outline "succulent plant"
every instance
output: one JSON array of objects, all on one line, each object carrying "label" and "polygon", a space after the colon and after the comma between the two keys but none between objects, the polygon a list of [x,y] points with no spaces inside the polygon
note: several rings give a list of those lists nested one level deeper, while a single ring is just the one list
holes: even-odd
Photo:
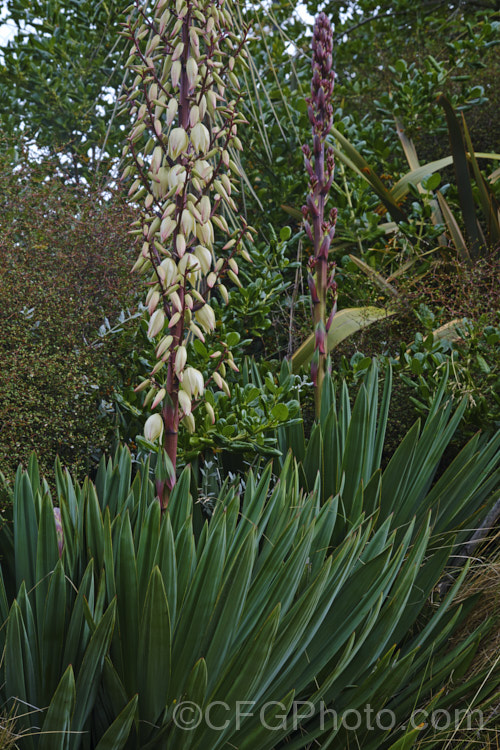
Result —
[{"label": "succulent plant", "polygon": [[[325,372],[327,351],[326,340],[336,309],[336,298],[335,267],[329,260],[330,246],[335,233],[337,210],[333,207],[327,215],[326,206],[329,191],[333,182],[335,165],[333,148],[325,143],[333,124],[333,104],[334,74],[332,66],[333,32],[326,14],[322,12],[317,17],[314,25],[312,43],[312,66],[311,95],[308,99],[308,113],[313,135],[313,152],[306,143],[303,147],[305,166],[310,178],[310,192],[303,210],[304,226],[308,237],[313,244],[313,251],[308,279],[313,309],[315,344],[311,367],[312,380],[315,386],[316,416],[319,416],[322,385]],[[329,313],[327,309],[329,292],[333,297],[333,304]]]},{"label": "succulent plant", "polygon": [[[390,386],[387,379],[379,413],[377,372],[374,367],[351,408],[346,386],[334,400],[328,375],[324,383],[323,416],[299,464],[290,454],[274,476],[271,463],[259,476],[249,471],[243,488],[238,480],[224,483],[209,519],[201,513],[189,467],[182,473],[162,514],[147,462],[132,479],[132,457],[123,447],[111,461],[102,461],[94,483],[77,484],[57,464],[55,476],[64,538],[61,558],[52,499],[33,457],[26,473],[19,470],[14,489],[12,523],[1,528],[0,618],[7,626],[0,629],[0,695],[8,710],[17,701],[20,748],[82,749],[167,748],[178,750],[236,745],[244,750],[313,747],[319,742],[340,750],[350,742],[347,717],[354,711],[372,710],[373,728],[362,726],[356,736],[368,750],[409,747],[423,734],[419,729],[400,731],[416,708],[449,707],[472,689],[478,701],[496,690],[500,677],[493,669],[485,681],[482,672],[463,685],[460,680],[488,623],[449,649],[448,639],[474,602],[453,606],[466,572],[447,569],[453,582],[446,595],[429,605],[428,599],[467,532],[493,501],[498,488],[499,436],[488,443],[473,440],[433,485],[436,468],[460,415],[437,403],[420,437],[416,428],[410,431],[384,472],[379,471]],[[380,711],[391,710],[394,724],[389,732],[374,723]],[[189,708],[202,718],[189,729]]]},{"label": "succulent plant", "polygon": [[[123,33],[130,41],[130,55],[127,64],[135,76],[124,101],[134,122],[125,151],[129,161],[122,179],[133,179],[129,192],[132,201],[141,205],[141,216],[133,230],[142,246],[134,269],[146,276],[148,288],[146,304],[150,318],[148,333],[156,348],[157,363],[139,389],[148,389],[144,404],[160,410],[146,421],[145,436],[153,441],[160,437],[173,467],[167,479],[159,482],[158,491],[164,507],[174,484],[179,421],[192,433],[195,428],[195,414],[206,386],[202,373],[189,365],[189,341],[194,337],[202,341],[213,332],[217,321],[209,299],[215,292],[228,302],[224,277],[239,285],[237,253],[248,257],[243,245],[253,237],[241,214],[232,231],[223,210],[237,212],[235,179],[239,174],[236,152],[242,148],[236,129],[244,121],[238,110],[242,94],[234,69],[244,61],[246,30],[239,38],[234,34],[232,20],[224,0],[179,0],[174,4],[158,0],[154,4],[135,2]],[[229,345],[219,340],[210,349],[214,369],[209,377],[219,389],[229,390],[224,378],[226,366],[236,369]],[[221,235],[222,254],[216,259],[216,231]],[[213,418],[211,406],[207,404],[208,415]]]}]

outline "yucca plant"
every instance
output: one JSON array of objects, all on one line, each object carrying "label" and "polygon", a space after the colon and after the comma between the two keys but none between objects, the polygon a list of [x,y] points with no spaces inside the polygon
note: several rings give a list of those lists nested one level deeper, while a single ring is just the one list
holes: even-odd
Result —
[{"label": "yucca plant", "polygon": [[313,332],[294,353],[291,359],[294,372],[298,372],[303,365],[310,363],[314,389],[316,418],[319,418],[328,353],[349,335],[393,313],[376,307],[350,308],[337,313],[337,286],[335,280],[335,263],[330,260],[330,249],[335,236],[337,209],[333,207],[327,212],[327,204],[334,177],[335,163],[334,147],[326,141],[333,130],[333,95],[335,75],[333,69],[333,34],[329,19],[322,11],[317,17],[314,25],[312,43],[312,67],[311,92],[306,101],[309,120],[312,128],[312,151],[308,143],[302,146],[305,167],[310,181],[310,190],[302,210],[305,231],[313,247],[307,279],[310,291],[313,315]]},{"label": "yucca plant", "polygon": [[[314,353],[311,364],[311,373],[315,391],[316,417],[320,413],[322,387],[327,359],[326,338],[336,311],[335,265],[329,262],[329,249],[335,234],[337,209],[333,208],[327,213],[326,205],[333,180],[335,167],[333,148],[326,145],[326,138],[333,126],[333,102],[334,77],[332,54],[333,46],[331,25],[325,13],[320,13],[316,19],[313,31],[312,48],[312,67],[311,94],[307,101],[309,118],[312,128],[313,152],[307,143],[303,147],[305,166],[310,179],[310,190],[306,205],[302,208],[306,233],[313,245],[313,254],[308,280],[312,301],[314,328]],[[328,300],[329,292],[333,297],[333,304],[328,312]]]},{"label": "yucca plant", "polygon": [[[158,493],[165,507],[175,481],[179,424],[195,432],[195,413],[209,381],[228,394],[230,390],[224,378],[227,366],[237,370],[230,347],[223,340],[209,343],[211,370],[207,376],[191,365],[193,339],[203,342],[215,330],[216,320],[210,297],[218,291],[225,303],[229,302],[225,279],[239,286],[237,254],[249,257],[242,244],[253,237],[244,218],[239,215],[235,231],[230,230],[223,208],[237,213],[235,175],[240,175],[234,156],[242,147],[236,131],[243,119],[238,108],[243,95],[233,68],[243,62],[246,29],[240,39],[234,34],[231,14],[223,0],[178,0],[174,4],[159,0],[151,4],[135,0],[123,32],[131,45],[127,66],[136,75],[124,99],[133,124],[124,153],[128,160],[122,179],[133,178],[129,191],[132,200],[140,205],[140,218],[131,231],[139,237],[140,251],[134,270],[146,275],[149,321],[148,336],[154,343],[157,362],[137,390],[148,390],[143,404],[154,411],[145,424],[145,438],[154,443],[159,437],[172,466],[168,475],[158,481]],[[204,403],[212,424],[216,418],[209,400]],[[220,258],[215,258],[216,232],[220,233]]]},{"label": "yucca plant", "polygon": [[[289,454],[276,477],[270,464],[259,477],[249,472],[243,489],[237,481],[223,485],[208,522],[192,495],[190,468],[184,470],[162,515],[147,463],[133,477],[130,453],[121,448],[113,461],[102,461],[94,484],[77,485],[57,466],[56,480],[63,538],[61,558],[51,496],[33,458],[26,474],[19,471],[13,493],[13,523],[2,528],[1,616],[7,626],[0,630],[2,700],[30,705],[18,723],[25,733],[20,748],[225,748],[307,748],[316,744],[343,749],[350,737],[340,720],[354,710],[393,711],[394,729],[366,731],[363,748],[407,747],[421,734],[415,729],[401,737],[400,727],[416,708],[438,699],[440,707],[452,704],[475,686],[478,701],[497,685],[500,675],[492,675],[486,687],[481,673],[469,685],[454,684],[440,694],[452,674],[460,676],[467,667],[487,624],[449,651],[445,643],[471,605],[452,606],[466,568],[439,603],[426,603],[456,547],[456,529],[475,520],[489,505],[498,476],[498,440],[464,451],[446,482],[446,495],[437,491],[445,475],[431,488],[433,468],[451,437],[450,414],[438,410],[425,429],[427,449],[412,430],[400,446],[398,480],[394,466],[370,476],[369,468],[378,462],[384,432],[374,413],[377,373],[373,370],[350,412],[347,391],[319,427],[324,447],[318,454],[344,466],[339,487],[313,470],[313,447],[319,440],[312,437],[301,465]],[[190,703],[200,722],[189,731],[180,726]],[[320,716],[323,706],[336,711],[338,719]]]},{"label": "yucca plant", "polygon": [[[437,534],[457,532],[459,543],[464,540],[479,514],[485,516],[499,495],[499,458],[500,434],[496,434],[488,441],[478,433],[470,440],[436,481],[436,477],[443,455],[460,423],[467,405],[465,398],[457,405],[445,397],[448,373],[444,373],[424,424],[419,419],[404,437],[385,467],[382,460],[392,391],[392,373],[390,368],[385,369],[382,395],[379,394],[379,368],[374,360],[361,386],[355,402],[351,404],[347,384],[343,380],[337,395],[332,376],[325,379],[320,417],[307,441],[301,423],[280,430],[279,444],[283,457],[289,449],[301,464],[301,488],[308,492],[319,482],[322,499],[338,494],[342,497],[345,530],[367,513],[377,515],[379,525],[390,519],[392,528],[405,529],[413,518],[421,521],[429,510],[433,510],[433,530]],[[289,363],[283,362],[281,377],[287,377],[290,369]]]}]

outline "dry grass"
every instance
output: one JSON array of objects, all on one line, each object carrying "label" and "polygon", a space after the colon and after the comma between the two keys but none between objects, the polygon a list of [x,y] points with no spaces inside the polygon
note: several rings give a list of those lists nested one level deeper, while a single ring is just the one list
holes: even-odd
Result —
[{"label": "dry grass", "polygon": [[[472,596],[478,596],[478,601],[461,627],[454,635],[449,645],[453,647],[463,640],[491,617],[492,627],[482,641],[468,671],[463,678],[464,682],[482,673],[487,674],[481,684],[486,684],[489,676],[500,669],[500,531],[486,541],[478,551],[481,555],[472,562],[470,572],[455,601],[464,602]],[[482,704],[473,708],[482,711],[484,724],[481,728],[467,730],[461,726],[424,738],[416,747],[420,750],[424,750],[428,747],[439,748],[443,750],[500,750],[500,692]]]},{"label": "dry grass", "polygon": [[462,627],[456,634],[455,638],[460,641],[490,617],[493,621],[493,627],[481,644],[467,676],[473,676],[486,669],[491,669],[498,663],[500,652],[500,532],[496,532],[496,536],[488,540],[486,549],[483,544],[483,555],[472,563],[470,574],[457,598],[457,603],[475,595],[479,596],[478,602]]},{"label": "dry grass", "polygon": [[15,741],[20,738],[16,731],[16,714],[15,710],[11,710],[8,714],[0,714],[0,750],[17,750],[18,746]]}]

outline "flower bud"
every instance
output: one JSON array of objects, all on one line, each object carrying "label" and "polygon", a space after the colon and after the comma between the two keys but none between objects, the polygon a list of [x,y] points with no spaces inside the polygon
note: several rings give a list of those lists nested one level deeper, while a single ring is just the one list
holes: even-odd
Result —
[{"label": "flower bud", "polygon": [[179,257],[179,258],[183,258],[186,248],[186,241],[185,237],[181,234],[178,234],[176,238],[176,250]]},{"label": "flower bud", "polygon": [[177,292],[175,291],[174,291],[169,294],[170,301],[172,305],[173,310],[175,311],[179,311],[179,313],[182,309],[182,304],[179,296]]},{"label": "flower bud", "polygon": [[169,102],[166,109],[166,119],[167,125],[171,125],[177,114],[178,110],[178,103],[176,99],[172,98]]},{"label": "flower bud", "polygon": [[156,310],[151,317],[149,324],[148,331],[148,337],[153,338],[160,333],[163,328],[165,321],[165,316],[162,310]]},{"label": "flower bud", "polygon": [[175,364],[174,368],[177,373],[180,373],[184,368],[186,364],[187,358],[187,351],[186,346],[180,345],[177,350],[175,360]]},{"label": "flower bud", "polygon": [[210,219],[211,211],[211,206],[210,199],[208,195],[203,195],[199,202],[199,210],[201,218],[201,223],[204,224]]},{"label": "flower bud", "polygon": [[199,260],[202,272],[204,275],[208,274],[211,266],[212,260],[212,255],[210,251],[205,247],[201,245],[197,245],[195,248],[194,253],[198,260]]},{"label": "flower bud", "polygon": [[189,36],[192,50],[195,57],[199,57],[200,51],[198,33],[197,27],[191,26],[189,30]]},{"label": "flower bud", "polygon": [[144,428],[144,435],[147,440],[154,442],[162,435],[163,431],[163,420],[159,414],[152,414],[146,421]]},{"label": "flower bud", "polygon": [[191,130],[191,141],[195,150],[199,153],[204,153],[209,150],[210,142],[210,137],[207,127],[200,122]]},{"label": "flower bud", "polygon": [[155,387],[151,387],[145,397],[143,403],[143,409],[147,408],[155,396],[156,394],[156,389]]},{"label": "flower bud", "polygon": [[178,86],[182,70],[182,65],[180,60],[176,60],[172,65],[171,72],[171,79],[172,85],[174,89]]},{"label": "flower bud", "polygon": [[164,283],[166,287],[171,286],[175,281],[177,277],[177,267],[175,263],[172,258],[168,257],[161,262],[160,266],[164,269],[165,275]]},{"label": "flower bud", "polygon": [[193,57],[189,57],[186,64],[186,71],[189,87],[189,91],[192,91],[194,88],[196,83],[196,79],[198,72],[198,66],[196,61]]},{"label": "flower bud", "polygon": [[53,510],[58,548],[59,557],[63,556],[62,555],[64,544],[64,535],[63,528],[62,524],[61,511],[59,507],[55,507]]},{"label": "flower bud", "polygon": [[189,117],[191,127],[194,127],[199,121],[200,123],[200,111],[198,106],[197,105],[193,105],[190,110]]},{"label": "flower bud", "polygon": [[202,373],[193,367],[187,367],[184,371],[182,381],[183,388],[190,397],[195,397],[203,395],[204,389],[204,382]]},{"label": "flower bud", "polygon": [[150,315],[152,315],[156,309],[160,300],[160,295],[159,291],[155,290],[151,295],[148,305],[148,311]]},{"label": "flower bud", "polygon": [[181,153],[187,150],[189,143],[188,134],[183,128],[179,127],[173,129],[170,134],[168,147],[170,156],[176,160]]},{"label": "flower bud", "polygon": [[227,174],[221,174],[220,178],[225,190],[227,194],[227,195],[231,195],[232,189],[232,185],[229,178]]},{"label": "flower bud", "polygon": [[180,41],[176,46],[173,53],[171,58],[172,62],[178,60],[181,56],[184,50],[184,44]]},{"label": "flower bud", "polygon": [[199,114],[200,120],[203,120],[205,116],[207,108],[207,102],[205,94],[204,93],[200,100],[199,107]]},{"label": "flower bud", "polygon": [[195,315],[196,319],[202,327],[207,333],[215,329],[215,314],[211,306],[207,303],[197,311]]},{"label": "flower bud", "polygon": [[178,398],[179,404],[185,416],[190,415],[191,413],[191,400],[187,392],[183,389],[179,389]]},{"label": "flower bud", "polygon": [[151,376],[153,376],[163,368],[165,364],[165,359],[161,358],[163,359],[156,364],[151,372]]},{"label": "flower bud", "polygon": [[204,405],[211,422],[211,424],[215,424],[215,414],[212,406],[206,401]]},{"label": "flower bud", "polygon": [[169,328],[173,328],[178,323],[181,318],[181,313],[178,311],[173,314],[169,321],[168,326]]},{"label": "flower bud", "polygon": [[189,325],[189,329],[193,334],[195,336],[199,339],[204,343],[205,342],[205,338],[200,328],[199,328],[192,320]]},{"label": "flower bud", "polygon": [[141,254],[130,271],[132,272],[136,272],[141,271],[145,263],[146,262],[142,256]]},{"label": "flower bud", "polygon": [[165,388],[161,388],[155,398],[151,406],[151,409],[155,409],[161,401],[165,398],[166,392]]},{"label": "flower bud", "polygon": [[173,336],[169,335],[163,337],[160,341],[156,350],[156,354],[157,358],[161,357],[169,350],[171,345],[173,341]]},{"label": "flower bud", "polygon": [[189,237],[189,235],[194,233],[195,229],[195,221],[193,216],[188,209],[183,209],[181,216],[181,229],[185,237]]},{"label": "flower bud", "polygon": [[134,388],[134,392],[138,393],[144,390],[150,385],[151,381],[150,379],[144,379],[139,385]]},{"label": "flower bud", "polygon": [[236,285],[239,287],[243,286],[242,285],[240,281],[236,275],[232,270],[228,270],[227,273],[228,278]]},{"label": "flower bud", "polygon": [[160,227],[160,239],[163,243],[171,235],[175,228],[176,224],[172,218],[168,216],[162,220]]},{"label": "flower bud", "polygon": [[156,174],[161,166],[163,158],[163,151],[160,146],[156,146],[153,152],[151,163],[151,172]]},{"label": "flower bud", "polygon": [[190,434],[193,434],[195,431],[195,420],[193,415],[191,414],[187,414],[182,420],[182,422]]}]

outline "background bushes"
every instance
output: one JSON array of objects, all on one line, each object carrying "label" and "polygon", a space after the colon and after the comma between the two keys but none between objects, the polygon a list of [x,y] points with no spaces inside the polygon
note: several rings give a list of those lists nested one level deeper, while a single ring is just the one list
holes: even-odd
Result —
[{"label": "background bushes", "polygon": [[115,340],[98,336],[104,318],[112,318],[133,301],[127,254],[131,244],[127,235],[130,213],[119,195],[103,195],[64,182],[64,178],[50,173],[51,164],[29,162],[25,152],[12,164],[12,151],[4,151],[0,164],[0,298],[0,464],[4,473],[10,475],[35,447],[39,453],[43,472],[50,473],[56,453],[81,476],[90,470],[104,448],[110,445],[112,422],[106,414],[106,401],[110,399],[116,376]]}]

